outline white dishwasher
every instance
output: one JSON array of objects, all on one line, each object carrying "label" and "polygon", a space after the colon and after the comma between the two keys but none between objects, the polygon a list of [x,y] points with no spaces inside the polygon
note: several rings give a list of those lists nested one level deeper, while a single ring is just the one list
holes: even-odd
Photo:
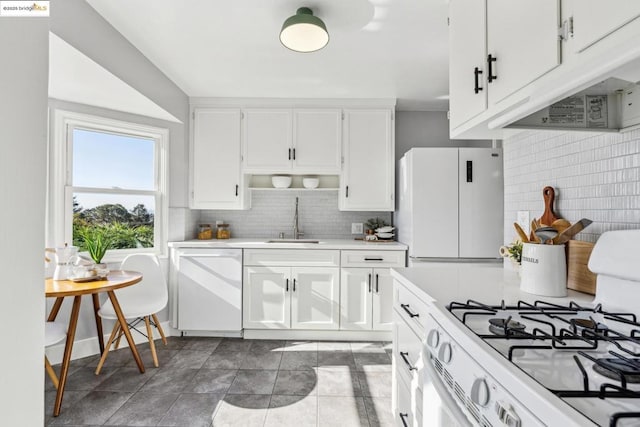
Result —
[{"label": "white dishwasher", "polygon": [[176,268],[177,318],[177,328],[188,334],[192,330],[196,336],[199,332],[218,333],[222,335],[230,335],[239,336],[242,332],[242,249],[186,248],[180,248],[174,254],[173,264]]}]

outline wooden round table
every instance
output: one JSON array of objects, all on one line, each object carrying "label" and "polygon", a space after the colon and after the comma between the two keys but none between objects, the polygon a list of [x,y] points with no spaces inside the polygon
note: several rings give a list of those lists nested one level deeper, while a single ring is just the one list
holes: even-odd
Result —
[{"label": "wooden round table", "polygon": [[92,295],[93,300],[101,352],[104,351],[101,322],[97,312],[99,308],[97,294],[103,292],[107,293],[123,331],[140,372],[144,373],[145,369],[130,332],[115,294],[115,290],[136,284],[142,280],[142,274],[132,271],[123,271],[119,270],[110,272],[105,280],[101,280],[82,282],[76,282],[69,280],[54,280],[50,278],[45,280],[45,297],[55,297],[56,299],[47,321],[54,321],[65,297],[74,297],[69,323],[56,398],[53,415],[58,416],[60,412],[63,395],[67,377],[79,314],[82,295]]}]

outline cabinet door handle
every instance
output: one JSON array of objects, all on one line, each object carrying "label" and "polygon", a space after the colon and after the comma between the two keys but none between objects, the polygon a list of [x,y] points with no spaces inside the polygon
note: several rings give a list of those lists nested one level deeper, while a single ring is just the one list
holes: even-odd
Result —
[{"label": "cabinet door handle", "polygon": [[497,80],[498,76],[493,74],[493,62],[497,62],[497,58],[489,54],[487,58],[488,66],[488,82],[491,83],[492,81]]},{"label": "cabinet door handle", "polygon": [[379,276],[377,273],[375,276],[376,292],[377,293],[379,293]]},{"label": "cabinet door handle", "polygon": [[287,277],[286,282],[286,292],[290,291],[289,290],[289,280]]},{"label": "cabinet door handle", "polygon": [[415,317],[419,317],[419,315],[418,313],[414,313],[408,308],[410,307],[409,304],[401,304],[401,307],[409,314],[411,318]]},{"label": "cabinet door handle", "polygon": [[471,183],[469,182],[473,182],[473,161],[466,161],[466,182]]},{"label": "cabinet door handle", "polygon": [[368,288],[370,294],[372,291],[372,276],[369,272],[368,277]]},{"label": "cabinet door handle", "polygon": [[399,415],[404,427],[409,427],[409,425],[406,420],[407,417],[408,419],[408,415],[409,414],[400,412]]},{"label": "cabinet door handle", "polygon": [[348,198],[349,196],[349,187],[347,184],[346,189],[346,196],[344,197]]},{"label": "cabinet door handle", "polygon": [[288,160],[291,160],[291,148],[289,148],[288,151]]},{"label": "cabinet door handle", "polygon": [[296,160],[296,150],[297,149],[293,148],[293,160]]},{"label": "cabinet door handle", "polygon": [[400,355],[410,371],[417,370],[417,368],[411,365],[411,364],[408,359],[408,352],[400,352]]},{"label": "cabinet door handle", "polygon": [[483,73],[478,67],[475,67],[474,72],[474,78],[475,82],[474,91],[476,94],[480,92],[479,91],[483,90],[483,88],[479,86],[479,75]]},{"label": "cabinet door handle", "polygon": [[293,292],[297,291],[296,290],[296,280],[294,277],[293,282]]},{"label": "cabinet door handle", "polygon": [[382,261],[385,260],[381,257],[366,257],[365,256],[364,261]]},{"label": "cabinet door handle", "polygon": [[237,198],[239,190],[239,186],[237,184],[235,187],[235,195]]}]

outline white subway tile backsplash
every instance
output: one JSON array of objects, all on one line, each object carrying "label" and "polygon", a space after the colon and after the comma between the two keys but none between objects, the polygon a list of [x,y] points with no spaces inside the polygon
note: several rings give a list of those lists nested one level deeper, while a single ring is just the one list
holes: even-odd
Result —
[{"label": "white subway tile backsplash", "polygon": [[556,189],[555,212],[573,223],[583,217],[594,220],[593,224],[576,237],[582,240],[594,241],[605,231],[621,229],[640,229],[640,130],[623,133],[611,133],[540,131],[522,132],[503,141],[505,184],[505,241],[509,242],[516,238],[513,225],[519,210],[531,211],[531,218],[541,216],[544,207],[541,189],[550,184]]}]

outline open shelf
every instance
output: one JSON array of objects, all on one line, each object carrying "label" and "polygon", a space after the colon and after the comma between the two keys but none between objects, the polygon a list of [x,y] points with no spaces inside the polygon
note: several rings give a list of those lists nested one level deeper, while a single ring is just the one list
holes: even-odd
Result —
[{"label": "open shelf", "polygon": [[311,177],[312,175],[295,175],[291,174],[292,178],[292,185],[288,188],[274,188],[271,181],[272,175],[252,175],[249,180],[249,189],[253,190],[268,191],[337,191],[339,188],[339,175],[313,175],[319,179],[319,184],[317,188],[311,189],[304,188],[302,184],[302,179],[305,177]]}]

